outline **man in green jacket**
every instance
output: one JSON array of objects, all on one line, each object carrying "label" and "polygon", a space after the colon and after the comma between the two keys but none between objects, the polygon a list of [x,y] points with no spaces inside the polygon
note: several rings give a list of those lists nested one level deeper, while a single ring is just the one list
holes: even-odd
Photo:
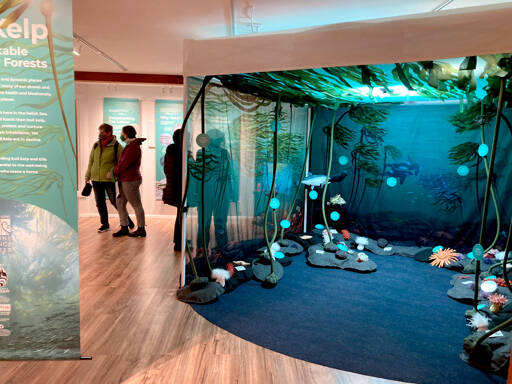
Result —
[{"label": "man in green jacket", "polygon": [[[112,205],[117,209],[116,202],[116,190],[115,181],[113,177],[113,169],[121,155],[122,148],[113,134],[113,127],[108,124],[101,124],[99,127],[98,141],[94,144],[90,154],[89,162],[85,178],[86,183],[92,182],[97,208],[100,216],[101,224],[100,228],[98,228],[98,232],[104,232],[110,229],[105,195],[107,195]],[[129,218],[129,227],[134,228],[133,222]]]}]

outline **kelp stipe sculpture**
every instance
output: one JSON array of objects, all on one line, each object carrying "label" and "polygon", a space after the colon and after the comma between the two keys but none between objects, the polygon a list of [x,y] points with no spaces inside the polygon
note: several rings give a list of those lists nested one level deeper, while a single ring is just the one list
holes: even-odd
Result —
[{"label": "kelp stipe sculpture", "polygon": [[[208,249],[206,244],[205,221],[205,189],[206,155],[206,147],[202,146],[201,150],[202,156],[201,184],[201,225],[202,235],[201,237],[203,253],[210,275],[212,271],[212,268],[209,260]],[[202,88],[201,101],[201,134],[205,136],[205,95],[206,87]]]},{"label": "kelp stipe sculpture", "polygon": [[[186,138],[185,130],[189,119],[196,105],[200,98],[204,93],[207,86],[211,79],[211,77],[205,77],[203,81],[202,85],[192,102],[188,109],[182,124],[182,128],[181,135],[180,139],[182,148],[185,148],[186,144],[185,142]],[[179,216],[181,224],[183,221],[183,215],[185,208],[186,200],[189,184],[189,171],[187,166],[187,170],[185,178],[185,186],[181,201],[180,207],[178,209],[177,215]],[[193,258],[191,254],[188,242],[186,240],[186,246],[185,250],[189,258],[194,278],[193,282],[195,281],[202,285],[205,279],[207,284],[208,278],[203,278],[199,277]]]},{"label": "kelp stipe sculpture", "polygon": [[[490,159],[489,164],[483,208],[479,242],[481,245],[485,239],[489,201],[491,192],[492,177],[494,173],[494,169],[498,137],[501,119],[500,118],[503,105],[503,93],[507,79],[503,76],[500,80],[500,88],[498,101],[497,116],[496,120]],[[473,306],[475,311],[477,311],[479,289],[480,267],[480,260],[476,260],[476,265],[474,289],[474,293]]]},{"label": "kelp stipe sculpture", "polygon": [[[264,236],[266,244],[270,262],[270,273],[265,279],[265,284],[271,287],[277,285],[278,279],[274,272],[274,258],[271,249],[271,244],[268,238],[268,222],[267,224],[268,217],[271,201],[274,195],[275,189],[276,173],[277,169],[278,151],[278,120],[279,112],[281,104],[281,98],[279,95],[276,103],[275,114],[275,123],[273,135],[273,171],[271,189],[268,200],[266,206],[264,217]],[[277,229],[276,227],[274,233],[277,233]]]},{"label": "kelp stipe sculpture", "polygon": [[[497,199],[493,184],[492,183],[492,175],[490,176],[490,170],[489,163],[486,157],[483,157],[483,161],[485,170],[488,178],[491,178],[490,192],[495,209],[497,221],[496,235],[492,243],[486,248],[486,252],[493,248],[499,237],[501,229],[501,219]],[[480,125],[481,140],[481,144],[485,144],[484,124],[484,119],[481,119],[482,121]],[[498,121],[501,111],[499,108],[496,118]],[[503,101],[500,102],[503,103]]]},{"label": "kelp stipe sculpture", "polygon": [[505,255],[504,257],[502,266],[503,274],[504,279],[509,290],[512,292],[512,287],[509,280],[508,276],[508,272],[506,268],[508,261],[508,254],[512,247],[512,217],[511,220],[509,227],[507,240],[505,248]]},{"label": "kelp stipe sculpture", "polygon": [[[317,115],[316,110],[313,110],[313,115],[311,124],[309,132],[307,139],[305,152],[303,164],[301,173],[299,181],[296,189],[294,195],[294,197],[284,220],[289,220],[293,212],[299,191],[300,191],[302,185],[302,181],[304,177],[306,169],[310,151],[313,131]],[[283,242],[285,229],[286,228],[282,228],[280,237],[280,241]]]},{"label": "kelp stipe sculpture", "polygon": [[325,210],[326,200],[326,194],[329,183],[331,170],[332,166],[333,148],[333,136],[335,123],[335,119],[339,106],[337,105],[333,110],[330,132],[329,160],[326,178],[323,190],[322,197],[322,204],[321,208],[324,225],[327,231],[329,239],[328,243],[324,245],[324,250],[332,252],[336,252],[337,248],[332,239],[332,235],[328,223]]}]

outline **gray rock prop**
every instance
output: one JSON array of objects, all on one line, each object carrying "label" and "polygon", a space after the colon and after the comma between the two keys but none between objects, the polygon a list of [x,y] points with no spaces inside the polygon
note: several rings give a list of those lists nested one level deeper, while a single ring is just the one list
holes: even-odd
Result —
[{"label": "gray rock prop", "polygon": [[[271,272],[271,268],[270,261],[265,259],[260,258],[253,261],[252,265],[254,276],[257,280],[264,282],[266,278]],[[279,281],[284,275],[284,269],[282,265],[278,262],[274,262],[274,273]]]},{"label": "gray rock prop", "polygon": [[[298,243],[292,240],[287,239],[283,239],[283,243],[281,243],[281,241],[277,241],[281,247],[280,251],[284,253],[285,255],[292,256],[297,255],[304,251],[304,248]],[[257,251],[258,253],[264,255],[268,260],[268,256],[267,247],[265,246],[260,248]]]},{"label": "gray rock prop", "polygon": [[[468,304],[473,304],[474,292],[473,288],[474,284],[474,275],[468,274],[456,274],[451,277],[450,284],[453,286],[447,291],[447,295],[451,298],[457,301]],[[512,295],[507,287],[502,287],[498,286],[496,293],[502,294],[512,301]],[[482,291],[480,289],[478,299],[479,301],[488,302],[487,298],[482,295]]]},{"label": "gray rock prop", "polygon": [[178,300],[188,303],[202,304],[206,304],[211,302],[217,299],[221,295],[225,292],[224,288],[219,284],[215,282],[209,282],[204,288],[196,290],[192,290],[189,285],[182,288],[177,291],[177,296]]},{"label": "gray rock prop", "polygon": [[[362,273],[369,273],[377,271],[377,266],[375,262],[371,260],[371,259],[365,262],[357,262],[357,253],[345,253],[347,259],[341,259],[336,256],[336,253],[326,252],[323,251],[323,246],[319,244],[311,246],[308,250],[308,255],[307,259],[310,264],[319,267],[324,267],[337,268],[350,271]],[[320,250],[320,253],[316,252]]]},{"label": "gray rock prop", "polygon": [[383,238],[381,238],[377,240],[377,245],[381,248],[385,248],[389,243],[389,241]]},{"label": "gray rock prop", "polygon": [[[510,353],[512,341],[512,333],[504,331],[502,331],[502,336],[489,337],[482,342],[482,347],[477,351],[472,347],[477,339],[484,334],[481,332],[476,332],[465,338],[463,350],[460,355],[461,359],[471,365],[488,372],[498,373],[506,375],[506,371],[510,358]],[[470,351],[472,354],[472,358],[470,361]]]}]

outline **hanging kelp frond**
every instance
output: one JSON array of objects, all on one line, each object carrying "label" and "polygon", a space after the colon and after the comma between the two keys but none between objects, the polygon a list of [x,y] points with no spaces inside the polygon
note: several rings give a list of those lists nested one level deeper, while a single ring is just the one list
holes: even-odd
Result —
[{"label": "hanging kelp frond", "polygon": [[457,127],[455,132],[460,133],[480,129],[481,123],[490,122],[496,113],[496,108],[494,104],[486,103],[476,103],[465,109],[464,111],[457,113],[449,118],[450,123]]},{"label": "hanging kelp frond", "polygon": [[468,163],[474,161],[477,157],[477,150],[480,144],[472,142],[466,142],[455,146],[450,149],[449,154],[449,158],[453,164],[460,165]]},{"label": "hanging kelp frond", "polygon": [[396,63],[395,68],[392,72],[395,78],[395,79],[400,80],[405,87],[410,91],[414,91],[414,89],[411,85],[408,78],[403,69],[401,65],[402,64]]}]

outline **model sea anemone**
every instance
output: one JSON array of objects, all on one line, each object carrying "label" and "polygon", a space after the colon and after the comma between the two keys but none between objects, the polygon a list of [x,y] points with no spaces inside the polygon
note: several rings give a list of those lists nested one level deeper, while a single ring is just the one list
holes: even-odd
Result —
[{"label": "model sea anemone", "polygon": [[507,299],[504,295],[495,293],[495,294],[490,295],[489,300],[491,304],[490,309],[491,312],[496,313],[500,310],[507,301]]},{"label": "model sea anemone", "polygon": [[478,330],[479,331],[484,331],[488,329],[489,322],[489,318],[486,316],[478,312],[476,312],[476,313],[472,315],[469,321],[469,326]]},{"label": "model sea anemone", "polygon": [[442,249],[432,254],[429,258],[431,261],[432,259],[431,264],[432,266],[436,266],[440,268],[448,265],[452,263],[453,262],[458,260],[457,256],[457,252],[454,250],[449,248],[447,249]]},{"label": "model sea anemone", "polygon": [[358,253],[356,261],[359,262],[365,262],[369,260],[368,256],[365,253],[361,252],[359,253]]}]

